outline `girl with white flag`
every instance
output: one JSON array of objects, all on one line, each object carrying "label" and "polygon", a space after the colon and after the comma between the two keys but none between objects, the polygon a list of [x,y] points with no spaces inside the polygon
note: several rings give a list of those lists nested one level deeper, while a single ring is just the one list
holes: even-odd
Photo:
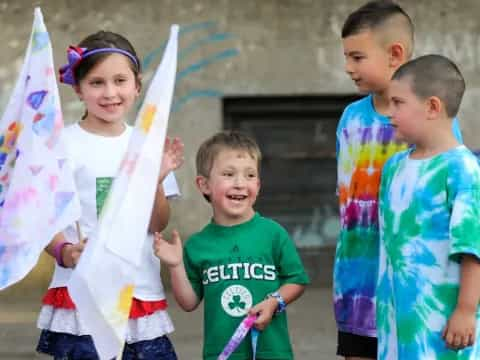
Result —
[{"label": "girl with white flag", "polygon": [[37,350],[61,359],[111,359],[121,353],[122,359],[177,359],[174,349],[166,335],[173,331],[173,325],[166,311],[167,305],[162,284],[159,276],[160,266],[152,251],[152,233],[164,230],[169,218],[168,197],[178,195],[179,191],[172,172],[183,163],[183,145],[179,139],[165,140],[168,119],[173,93],[176,69],[178,26],[173,26],[164,57],[148,91],[133,129],[125,123],[125,118],[140,93],[140,61],[128,40],[115,33],[101,31],[87,37],[76,46],[68,47],[68,64],[60,68],[60,80],[72,86],[87,110],[81,121],[65,129],[64,136],[81,202],[82,214],[78,226],[73,225],[55,236],[47,249],[57,260],[54,276],[44,300],[38,323],[42,331]]}]

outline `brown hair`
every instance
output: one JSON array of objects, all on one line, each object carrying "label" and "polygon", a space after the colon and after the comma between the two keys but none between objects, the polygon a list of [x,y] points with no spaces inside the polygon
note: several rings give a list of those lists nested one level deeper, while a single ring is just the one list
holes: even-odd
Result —
[{"label": "brown hair", "polygon": [[426,99],[432,96],[438,97],[443,103],[448,117],[452,118],[457,115],[466,87],[464,78],[456,64],[444,56],[435,54],[430,54],[419,57],[400,66],[394,74],[392,80],[400,80],[405,79],[409,81],[413,92],[418,98]]},{"label": "brown hair", "polygon": [[377,31],[382,32],[388,42],[403,40],[407,53],[407,58],[410,58],[413,52],[414,40],[414,26],[410,17],[399,5],[392,1],[388,0],[374,0],[365,4],[350,14],[343,25],[341,33],[342,38],[346,38],[360,33],[364,31]]},{"label": "brown hair", "polygon": [[245,133],[233,130],[228,130],[217,133],[203,142],[199,148],[196,158],[196,165],[197,175],[209,177],[214,161],[219,152],[225,149],[240,150],[246,151],[251,157],[257,160],[257,170],[260,171],[261,159],[261,152],[259,147],[255,140]]},{"label": "brown hair", "polygon": [[[129,52],[137,61],[136,65],[131,59],[130,61],[132,70],[135,76],[138,85],[141,85],[139,76],[141,71],[140,62],[135,50],[130,42],[126,38],[119,34],[107,31],[99,31],[88,36],[81,41],[77,46],[90,50],[104,48],[116,48]],[[78,84],[82,80],[95,65],[110,55],[111,53],[106,52],[91,55],[82,60],[78,66],[74,70],[74,76]]]},{"label": "brown hair", "polygon": [[[250,136],[242,132],[234,130],[225,130],[217,133],[206,140],[200,146],[196,156],[196,167],[197,175],[207,178],[209,177],[215,159],[222,150],[238,150],[247,152],[251,157],[257,161],[257,170],[260,174],[261,159],[262,157],[260,149],[255,140]],[[204,198],[209,202],[211,202],[209,196],[204,194]]]},{"label": "brown hair", "polygon": [[[140,61],[133,46],[126,38],[119,34],[112,32],[103,30],[92,34],[83,39],[78,45],[80,47],[89,49],[87,50],[106,48],[117,48],[129,52],[136,60],[136,64],[129,57],[131,70],[134,74],[136,82],[138,87],[141,88],[141,76],[140,78],[141,68]],[[87,57],[80,62],[75,68],[73,74],[77,84],[84,78],[92,68],[111,54],[108,52],[102,52]],[[87,114],[87,109],[81,119],[85,119],[88,113]]]}]

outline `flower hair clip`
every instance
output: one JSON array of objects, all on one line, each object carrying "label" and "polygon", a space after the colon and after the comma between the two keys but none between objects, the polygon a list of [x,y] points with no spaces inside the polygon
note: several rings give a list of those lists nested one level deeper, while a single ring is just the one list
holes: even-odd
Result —
[{"label": "flower hair clip", "polygon": [[69,46],[67,50],[67,57],[68,63],[62,66],[59,71],[60,75],[60,82],[70,85],[76,85],[76,80],[74,76],[74,71],[83,58],[82,56],[87,49],[74,46]]}]

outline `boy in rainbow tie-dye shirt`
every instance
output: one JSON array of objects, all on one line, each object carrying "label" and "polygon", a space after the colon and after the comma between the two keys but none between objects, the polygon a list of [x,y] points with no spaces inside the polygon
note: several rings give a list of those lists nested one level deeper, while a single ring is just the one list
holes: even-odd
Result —
[{"label": "boy in rainbow tie-dye shirt", "polygon": [[377,319],[380,360],[411,359],[480,360],[479,308],[480,294],[480,168],[474,155],[454,137],[450,130],[452,121],[458,110],[465,88],[464,79],[457,67],[448,59],[439,55],[427,55],[410,62],[399,68],[394,75],[389,91],[392,107],[392,124],[396,129],[396,137],[414,145],[410,149],[392,156],[383,167],[379,201],[380,233],[380,260],[377,296]]},{"label": "boy in rainbow tie-dye shirt", "polygon": [[[354,358],[375,359],[377,352],[375,304],[379,254],[378,205],[378,194],[382,167],[389,157],[407,148],[406,143],[394,139],[395,129],[391,127],[387,116],[389,107],[388,87],[394,71],[410,58],[413,50],[413,24],[408,15],[395,3],[388,1],[373,1],[361,7],[349,15],[342,29],[342,39],[346,61],[345,69],[361,93],[370,95],[349,105],[345,110],[339,122],[337,130],[338,187],[341,228],[337,245],[334,269],[334,307],[338,330],[338,343],[337,354],[348,359]],[[461,136],[456,119],[453,123],[453,131],[461,142]]]}]

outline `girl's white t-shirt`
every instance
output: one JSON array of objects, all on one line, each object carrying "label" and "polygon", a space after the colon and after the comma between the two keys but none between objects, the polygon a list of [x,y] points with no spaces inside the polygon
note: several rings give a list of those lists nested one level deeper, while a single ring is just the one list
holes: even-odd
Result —
[{"label": "girl's white t-shirt", "polygon": [[[89,238],[96,227],[99,213],[115,176],[118,174],[121,162],[127,150],[133,128],[127,125],[125,130],[121,135],[114,137],[107,137],[90,133],[82,129],[77,123],[67,127],[63,130],[62,139],[65,144],[70,166],[71,166],[80,200],[82,212],[79,222],[83,237]],[[153,252],[153,235],[147,234],[142,251],[142,265],[139,270],[134,293],[135,298],[146,301],[164,300],[165,296],[160,274],[160,262]],[[55,270],[50,288],[65,286],[73,270],[60,267],[55,263]],[[174,174],[170,173],[165,179],[163,184],[166,197],[172,197],[180,195],[178,186]],[[79,242],[76,227],[72,225],[64,231],[66,239],[73,243]]]}]

